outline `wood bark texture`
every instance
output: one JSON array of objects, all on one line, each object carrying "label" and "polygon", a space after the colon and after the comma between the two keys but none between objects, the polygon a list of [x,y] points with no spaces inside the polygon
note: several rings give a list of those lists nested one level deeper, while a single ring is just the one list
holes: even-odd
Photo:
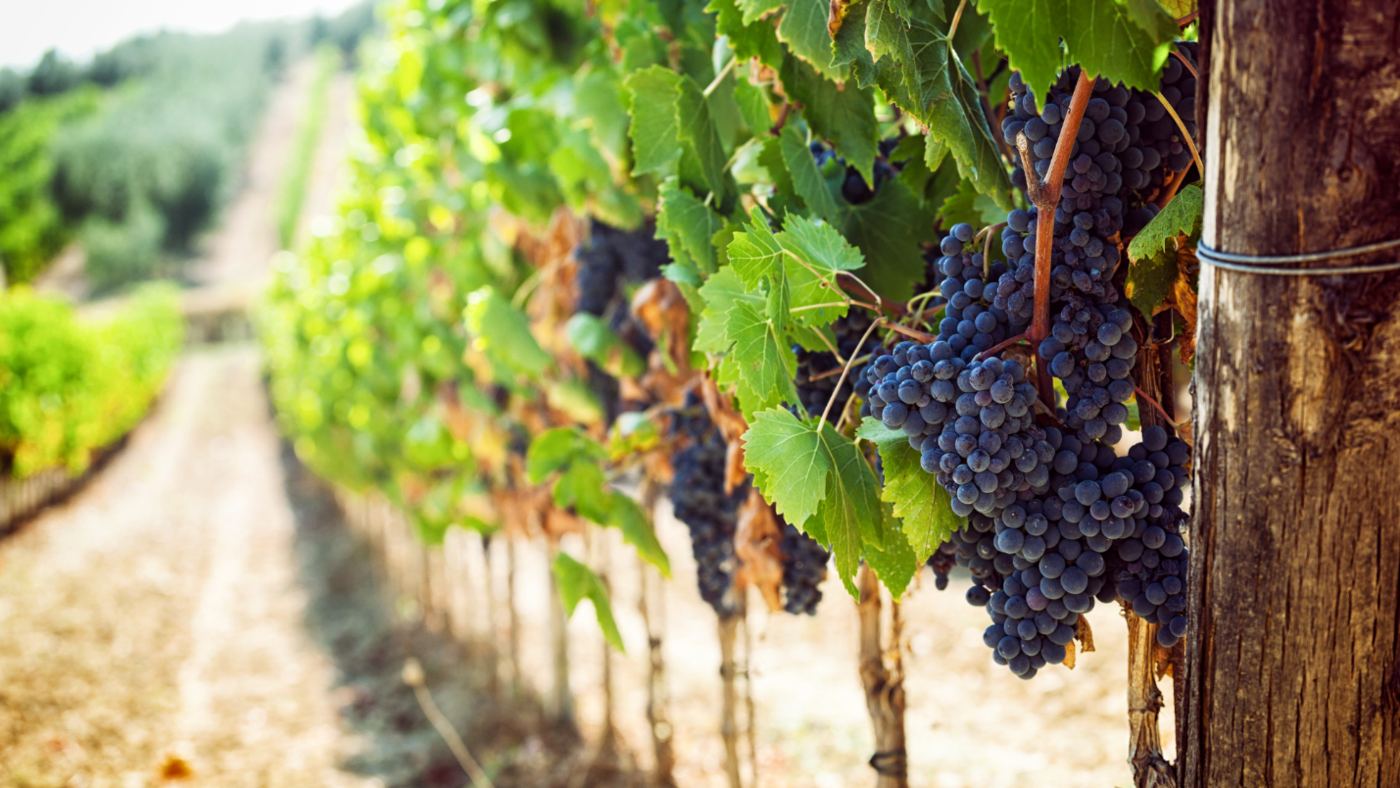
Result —
[{"label": "wood bark texture", "polygon": [[[1400,676],[1397,672],[1400,562],[1400,273],[1336,277],[1286,277],[1233,272],[1201,266],[1195,421],[1196,444],[1186,708],[1180,775],[1184,787],[1400,786]],[[1209,71],[1204,243],[1225,252],[1270,255],[1336,250],[1400,236],[1400,2],[1220,0],[1208,13]],[[1396,258],[1395,249],[1383,256],[1349,259],[1350,263]]]},{"label": "wood bark texture", "polygon": [[719,617],[719,640],[721,652],[722,702],[721,735],[725,750],[725,771],[729,788],[743,788],[740,766],[737,717],[738,697],[736,686],[735,647],[739,620],[738,614]]},{"label": "wood bark texture", "polygon": [[894,603],[893,666],[887,666],[881,628],[881,594],[877,574],[866,565],[862,565],[857,573],[858,611],[860,634],[860,674],[866,697],[867,707],[874,728],[876,751],[870,762],[877,773],[876,788],[907,788],[907,757],[904,718],[905,699],[900,651],[900,626],[898,616],[898,603]]}]

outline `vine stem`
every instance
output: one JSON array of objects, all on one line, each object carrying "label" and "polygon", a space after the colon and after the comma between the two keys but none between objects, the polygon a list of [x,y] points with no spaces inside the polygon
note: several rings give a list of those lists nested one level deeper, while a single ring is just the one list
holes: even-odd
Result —
[{"label": "vine stem", "polygon": [[990,270],[991,266],[990,251],[991,240],[994,233],[1007,226],[1007,222],[1003,222],[986,227],[979,235],[985,234],[984,247],[984,280],[990,278]]},{"label": "vine stem", "polygon": [[1188,134],[1183,121],[1167,100],[1159,93],[1154,93],[1167,112],[1171,115],[1181,133],[1184,140],[1192,153],[1192,157],[1200,173],[1204,174],[1204,168],[1192,135]]},{"label": "vine stem", "polygon": [[724,79],[734,68],[740,59],[736,56],[731,56],[725,67],[719,72],[711,83],[704,89],[703,95],[708,98],[718,87]]},{"label": "vine stem", "polygon": [[938,337],[934,335],[895,323],[889,323],[887,327],[890,330],[920,341],[926,343],[931,343],[937,341]]},{"label": "vine stem", "polygon": [[[854,362],[854,356],[843,365],[841,376],[827,402],[819,421],[818,430],[825,424],[831,408],[835,401],[836,397],[845,381]],[[876,328],[887,321],[885,317],[878,317],[868,328],[862,337],[857,347],[862,347]]]},{"label": "vine stem", "polygon": [[954,16],[946,37],[948,41],[951,41],[955,34],[967,2],[967,0],[961,0]]},{"label": "vine stem", "polygon": [[1146,393],[1142,388],[1135,386],[1135,392],[1138,398],[1151,404],[1158,413],[1165,419],[1167,423],[1172,425],[1174,428],[1178,426],[1177,422],[1171,417],[1160,403],[1155,399]]},{"label": "vine stem", "polygon": [[468,774],[474,785],[480,788],[493,788],[493,783],[470,752],[450,721],[442,714],[425,686],[423,669],[417,660],[411,657],[406,662],[402,672],[402,678],[412,689],[425,715],[444,740],[464,771]]}]

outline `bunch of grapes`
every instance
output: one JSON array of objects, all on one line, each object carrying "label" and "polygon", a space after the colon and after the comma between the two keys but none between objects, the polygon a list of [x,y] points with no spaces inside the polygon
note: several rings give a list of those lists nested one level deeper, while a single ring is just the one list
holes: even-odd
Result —
[{"label": "bunch of grapes", "polygon": [[[801,404],[809,416],[821,415],[834,393],[835,399],[830,413],[839,414],[843,412],[855,387],[850,375],[842,384],[838,393],[837,385],[841,378],[842,365],[831,352],[796,347],[797,367],[795,384]],[[859,356],[873,345],[869,341],[863,349],[860,344],[871,324],[871,318],[862,310],[852,308],[845,316],[834,321],[831,327],[837,339],[837,349],[843,358],[848,359]]]},{"label": "bunch of grapes", "polygon": [[692,540],[692,550],[697,566],[697,582],[701,597],[722,617],[735,613],[733,579],[737,564],[734,542],[739,508],[747,493],[747,487],[725,494],[726,445],[718,430],[692,394],[684,411],[675,414],[673,433],[677,438],[689,440],[691,444],[673,456],[674,475],[670,490],[675,516],[687,526]]},{"label": "bunch of grapes", "polygon": [[780,546],[784,558],[783,567],[784,609],[791,614],[815,614],[817,606],[823,595],[818,586],[825,577],[830,553],[819,543],[790,524],[784,523]]},{"label": "bunch of grapes", "polygon": [[844,168],[841,192],[845,200],[854,205],[868,202],[873,199],[883,183],[899,175],[900,166],[890,162],[888,157],[899,143],[898,137],[880,141],[878,145],[879,155],[873,166],[874,184],[868,184],[865,179],[855,167],[847,166],[843,158],[836,157],[834,151],[820,142],[812,142],[809,148],[820,170],[827,171],[828,162],[835,162],[834,167]]},{"label": "bunch of grapes", "polygon": [[624,231],[595,220],[591,221],[588,236],[575,251],[577,262],[576,283],[578,294],[577,310],[602,317],[613,303],[615,296],[621,292],[620,283],[641,283],[658,276],[661,267],[669,261],[668,247],[664,241],[655,237],[654,224],[649,223],[634,231]]}]

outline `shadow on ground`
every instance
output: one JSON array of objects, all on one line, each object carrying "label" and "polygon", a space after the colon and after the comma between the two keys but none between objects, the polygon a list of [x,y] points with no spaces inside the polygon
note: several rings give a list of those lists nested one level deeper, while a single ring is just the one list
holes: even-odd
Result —
[{"label": "shadow on ground", "polygon": [[550,730],[534,697],[507,702],[493,694],[485,654],[395,613],[391,592],[377,580],[369,545],[346,526],[342,513],[327,487],[300,463],[284,443],[282,457],[286,490],[296,518],[296,557],[300,581],[308,593],[307,628],[334,664],[340,713],[347,727],[362,740],[360,750],[343,764],[344,769],[381,780],[387,788],[457,788],[471,783],[400,677],[404,663],[410,655],[421,661],[431,695],[497,786],[532,786],[537,788],[645,785],[643,775],[583,773],[584,747],[572,731]]}]

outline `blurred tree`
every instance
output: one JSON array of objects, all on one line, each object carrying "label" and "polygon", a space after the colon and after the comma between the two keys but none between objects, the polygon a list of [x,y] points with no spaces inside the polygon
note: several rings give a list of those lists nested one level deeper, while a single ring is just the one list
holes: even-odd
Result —
[{"label": "blurred tree", "polygon": [[44,55],[29,77],[28,92],[37,95],[53,95],[67,91],[76,85],[81,80],[81,74],[73,63],[60,55],[55,49],[50,49]]}]

